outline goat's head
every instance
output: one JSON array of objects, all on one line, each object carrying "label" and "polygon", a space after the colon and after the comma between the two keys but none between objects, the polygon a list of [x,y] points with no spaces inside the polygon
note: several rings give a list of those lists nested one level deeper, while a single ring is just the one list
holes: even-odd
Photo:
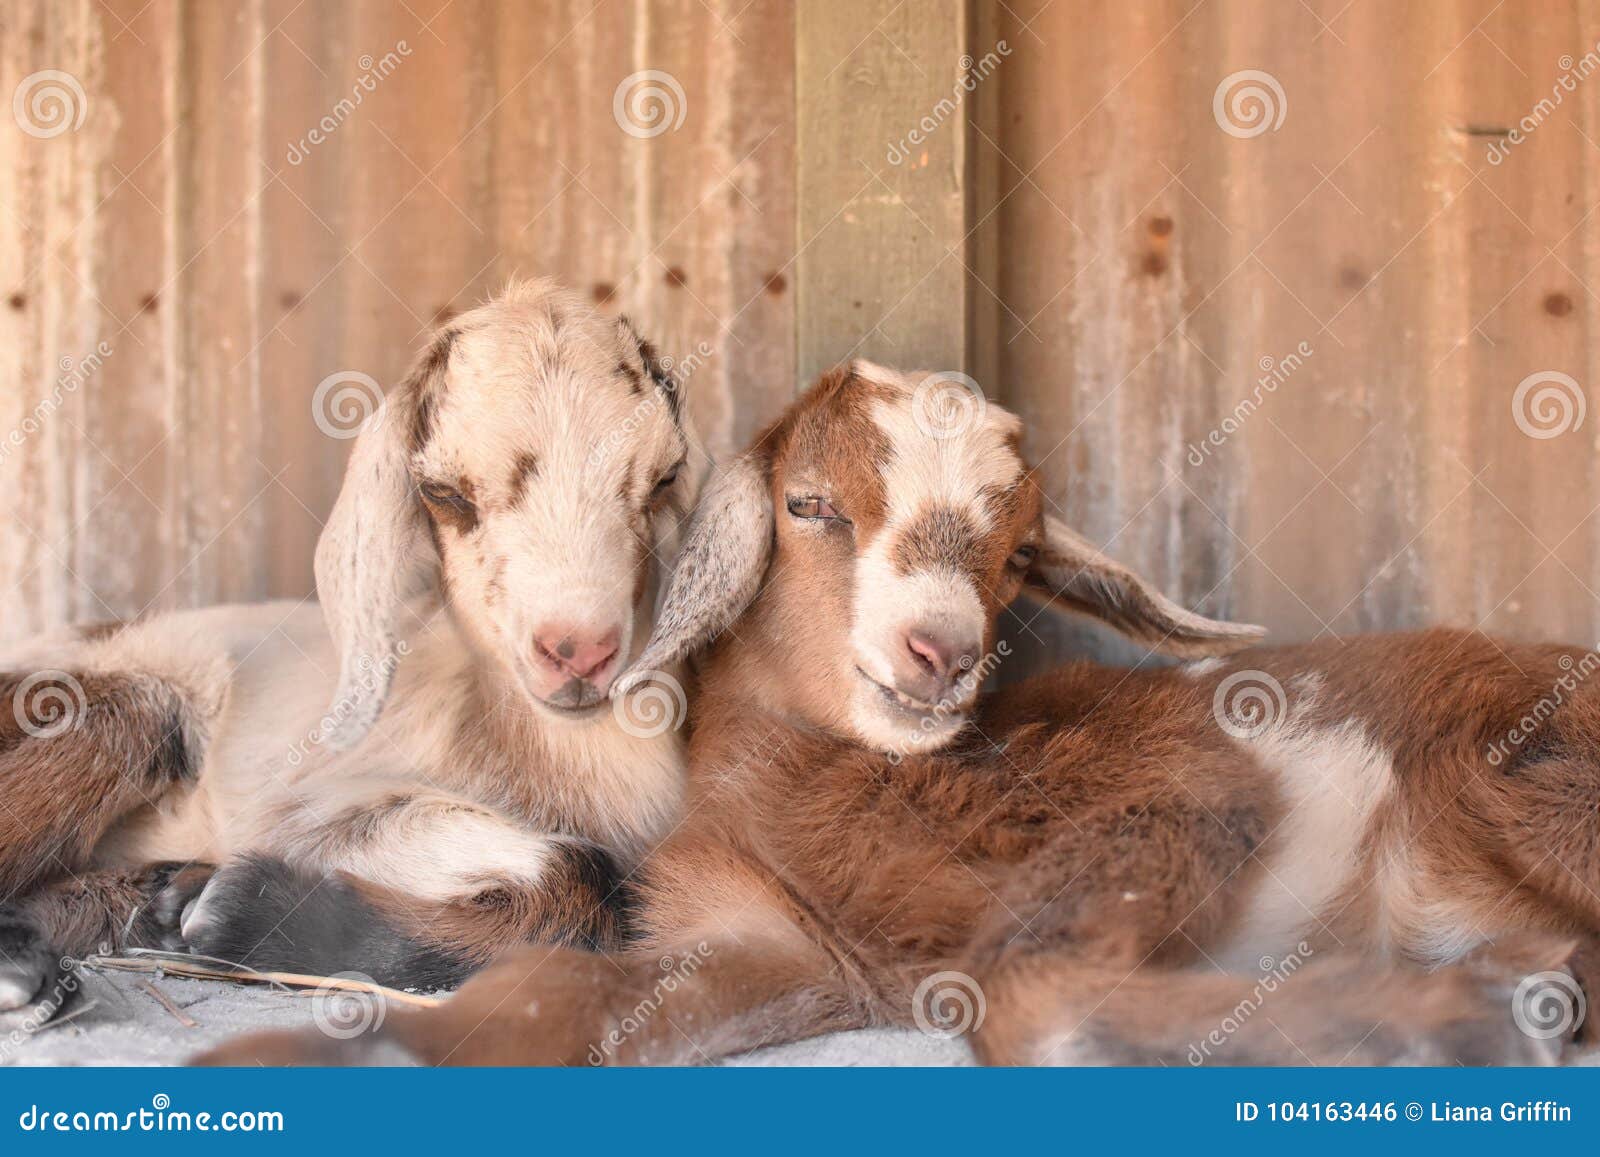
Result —
[{"label": "goat's head", "polygon": [[497,299],[442,326],[405,380],[365,425],[354,448],[341,493],[316,550],[317,588],[343,661],[333,742],[344,747],[360,738],[378,716],[394,664],[398,619],[405,600],[437,577],[453,616],[470,643],[550,715],[570,718],[595,709],[630,654],[656,545],[683,513],[687,483],[678,479],[686,448],[674,384],[626,320],[605,317],[576,296],[542,281],[514,285]]},{"label": "goat's head", "polygon": [[1018,450],[1021,422],[1002,408],[967,397],[966,420],[950,421],[937,399],[951,384],[858,361],[823,378],[710,484],[700,503],[650,645],[616,688],[622,692],[735,623],[737,680],[779,711],[881,750],[934,750],[962,729],[987,670],[999,612],[1029,586],[1063,608],[1095,615],[1141,643],[1180,656],[1220,655],[1245,647],[1262,635],[1261,628],[1213,621],[1182,609],[1041,509],[1041,495]]}]

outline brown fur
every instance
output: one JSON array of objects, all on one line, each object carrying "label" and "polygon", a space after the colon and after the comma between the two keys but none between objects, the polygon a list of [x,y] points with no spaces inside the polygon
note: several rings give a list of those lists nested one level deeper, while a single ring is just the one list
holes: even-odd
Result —
[{"label": "brown fur", "polygon": [[[831,374],[764,435],[777,528],[761,593],[706,657],[693,723],[689,817],[640,872],[639,947],[610,961],[567,950],[512,953],[439,1009],[390,1017],[384,1034],[424,1063],[686,1063],[851,1026],[916,1024],[920,984],[941,971],[961,971],[986,997],[988,1017],[973,1039],[980,1058],[993,1063],[1191,1063],[1185,1048],[1236,1008],[1250,981],[1211,968],[1210,953],[1240,927],[1290,804],[1257,750],[1225,734],[1213,716],[1213,698],[1227,670],[1123,670],[1078,662],[986,699],[959,738],[939,752],[889,757],[849,737],[839,715],[839,656],[850,628],[852,556],[879,528],[884,507],[866,405],[881,389],[850,374]],[[1370,822],[1355,883],[1321,919],[1306,967],[1239,1029],[1225,1063],[1549,1062],[1564,1043],[1535,1041],[1511,1026],[1511,989],[1534,970],[1588,974],[1600,930],[1600,691],[1584,687],[1499,769],[1484,757],[1565,671],[1563,647],[1499,644],[1473,633],[1437,631],[1256,651],[1240,662],[1295,689],[1309,725],[1335,727],[1354,719],[1391,759],[1393,791]],[[1461,904],[1481,947],[1427,972],[1414,942],[1380,921],[1382,854],[1391,839],[1403,842],[1421,896]],[[992,617],[1024,581],[1007,560],[1042,534],[1037,496],[1024,476],[971,567]],[[1162,612],[1110,562],[1074,587],[1070,601],[1144,636]],[[783,519],[785,491],[823,483],[855,528],[795,529]],[[209,1059],[229,1063],[332,1058],[324,1042],[264,1036],[234,1043]],[[704,963],[664,995],[660,958]],[[1196,654],[1207,636],[1189,624],[1180,649]],[[928,539],[906,554],[908,565],[926,556]],[[1239,646],[1218,631],[1212,651]]]},{"label": "brown fur", "polygon": [[[0,799],[0,900],[6,900],[39,883],[84,868],[102,836],[129,811],[155,802],[196,774],[194,715],[186,709],[184,694],[168,681],[149,676],[76,672],[50,683],[28,682],[28,675],[0,673]],[[34,714],[18,699],[31,689],[28,699],[37,703],[40,693],[60,692],[56,705],[66,714]],[[23,719],[48,728],[43,734],[32,734],[22,726]]]}]

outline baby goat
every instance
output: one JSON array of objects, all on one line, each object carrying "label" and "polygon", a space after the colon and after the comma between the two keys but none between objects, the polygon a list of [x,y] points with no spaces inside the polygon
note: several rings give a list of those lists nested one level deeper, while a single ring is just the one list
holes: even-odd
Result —
[{"label": "baby goat", "polygon": [[[995,652],[996,615],[1026,588],[1109,622],[1139,642],[1189,658],[1237,652],[1260,632],[1188,614],[1049,515],[1018,451],[1019,421],[995,406],[959,429],[931,421],[921,379],[860,362],[826,377],[718,478],[703,499],[641,669],[710,645],[694,715],[687,819],[642,866],[634,947],[614,960],[567,949],[510,954],[437,1009],[388,1017],[380,1039],[339,1043],[311,1034],[246,1038],[210,1058],[234,1063],[374,1059],[403,1049],[426,1063],[688,1063],[834,1030],[877,1024],[971,1030],[978,1057],[994,1063],[1318,1063],[1550,1061],[1577,1026],[1582,995],[1571,974],[1600,931],[1600,692],[1583,687],[1507,758],[1489,755],[1560,681],[1567,650],[1451,632],[1332,641],[1143,671],[1078,663],[986,698],[975,687]],[[1572,1006],[1550,1032],[1552,1000]]]},{"label": "baby goat", "polygon": [[545,282],[530,282],[446,324],[361,432],[315,558],[320,603],[219,607],[64,633],[18,647],[1,665],[0,762],[0,1009],[26,1006],[49,986],[56,956],[129,943],[177,947],[265,968],[364,971],[390,984],[442,984],[517,940],[604,945],[617,936],[615,882],[666,830],[681,805],[682,743],[615,714],[607,690],[646,637],[655,564],[687,505],[678,392],[632,326]]}]

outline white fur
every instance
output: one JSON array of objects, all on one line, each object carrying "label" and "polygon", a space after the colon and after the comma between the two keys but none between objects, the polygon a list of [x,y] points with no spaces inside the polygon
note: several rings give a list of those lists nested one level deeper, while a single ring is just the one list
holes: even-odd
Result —
[{"label": "white fur", "polygon": [[1302,698],[1279,720],[1250,740],[1241,740],[1276,777],[1287,811],[1257,853],[1264,870],[1246,904],[1246,918],[1215,957],[1223,966],[1246,971],[1257,969],[1262,956],[1279,957],[1303,939],[1318,939],[1323,919],[1333,916],[1336,898],[1357,878],[1363,842],[1368,837],[1376,811],[1395,789],[1390,755],[1372,742],[1359,722],[1346,721],[1336,726],[1312,726],[1303,721],[1310,698]]},{"label": "white fur", "polygon": [[[64,632],[14,649],[12,665],[146,672],[167,677],[189,692],[202,759],[198,784],[128,815],[103,841],[95,856],[102,865],[135,865],[158,859],[223,861],[243,851],[266,851],[356,873],[416,896],[438,899],[468,891],[488,877],[535,879],[548,857],[551,816],[632,863],[669,829],[682,803],[682,744],[677,729],[641,737],[625,729],[607,703],[587,716],[555,715],[539,701],[526,670],[534,628],[544,619],[623,622],[623,659],[649,626],[632,621],[641,510],[620,495],[644,496],[682,452],[683,438],[653,383],[636,390],[617,371],[619,359],[639,359],[630,335],[571,295],[538,283],[513,287],[497,302],[460,318],[430,439],[414,461],[396,414],[385,410],[359,437],[342,493],[317,554],[325,625],[316,602],[223,607],[160,616],[93,643]],[[426,581],[439,569],[412,487],[419,476],[468,475],[482,488],[478,531],[461,543],[442,530],[453,603],[448,611]],[[372,807],[389,818],[372,839],[340,842],[330,826]],[[515,748],[494,748],[490,767],[474,766],[462,755],[462,735],[514,736]],[[535,454],[540,466],[525,501],[512,502],[518,455]]]}]

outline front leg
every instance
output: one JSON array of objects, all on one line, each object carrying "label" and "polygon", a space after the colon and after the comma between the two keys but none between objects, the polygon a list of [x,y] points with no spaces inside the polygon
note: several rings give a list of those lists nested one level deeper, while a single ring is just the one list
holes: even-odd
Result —
[{"label": "front leg", "polygon": [[253,853],[232,862],[216,874],[182,920],[183,937],[196,952],[261,969],[318,973],[359,971],[392,986],[432,988],[456,984],[510,946],[529,943],[608,947],[620,942],[629,894],[619,866],[605,850],[583,840],[534,832],[476,802],[433,792],[391,789],[286,842],[292,858]]},{"label": "front leg", "polygon": [[314,1031],[251,1035],[203,1056],[198,1063],[218,1065],[301,1064],[374,1064],[403,1057],[428,1065],[697,1065],[773,1043],[795,1040],[868,1024],[866,1003],[853,994],[825,954],[797,934],[773,938],[751,935],[679,942],[666,950],[612,957],[566,949],[524,949],[503,958],[440,1007],[415,1012],[391,1010],[378,1035],[338,1042]]}]

